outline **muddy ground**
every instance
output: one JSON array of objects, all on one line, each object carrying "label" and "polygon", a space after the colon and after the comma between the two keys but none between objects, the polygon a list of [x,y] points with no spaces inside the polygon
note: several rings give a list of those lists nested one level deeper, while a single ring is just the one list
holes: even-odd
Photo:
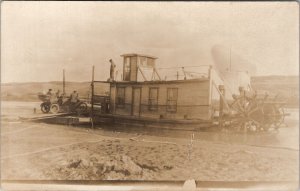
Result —
[{"label": "muddy ground", "polygon": [[[299,152],[298,109],[288,110],[292,114],[286,118],[287,127],[283,127],[277,132],[257,134],[248,134],[221,132],[203,132],[155,130],[138,128],[112,129],[108,127],[100,126],[95,130],[85,127],[78,127],[29,122],[21,122],[18,116],[33,115],[33,107],[38,107],[38,103],[12,102],[2,102],[1,139],[1,178],[8,180],[182,180],[191,179],[207,181],[297,181],[299,172]],[[190,138],[194,132],[194,141]]]}]

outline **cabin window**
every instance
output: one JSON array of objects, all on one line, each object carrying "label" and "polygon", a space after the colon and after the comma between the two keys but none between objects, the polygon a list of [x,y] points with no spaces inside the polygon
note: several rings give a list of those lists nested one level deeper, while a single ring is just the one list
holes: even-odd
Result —
[{"label": "cabin window", "polygon": [[155,64],[153,63],[155,63],[153,58],[141,57],[139,57],[139,60],[140,66],[145,67],[147,67],[154,68]]},{"label": "cabin window", "polygon": [[172,112],[176,112],[177,110],[177,104],[178,92],[178,88],[168,88],[167,91],[167,111]]},{"label": "cabin window", "polygon": [[149,88],[149,110],[152,111],[156,111],[158,108],[158,90],[160,89],[156,88]]},{"label": "cabin window", "polygon": [[124,107],[125,105],[125,87],[118,87],[117,90],[117,96],[116,96],[117,98],[116,103],[118,107]]},{"label": "cabin window", "polygon": [[124,60],[124,73],[123,71],[124,75],[123,73],[124,77],[124,81],[130,81],[130,57],[125,57]]},{"label": "cabin window", "polygon": [[154,62],[155,64],[154,59],[150,58],[149,58],[147,60],[147,65],[150,67],[154,68],[155,66],[155,65]]},{"label": "cabin window", "polygon": [[145,67],[147,66],[147,59],[144,57],[140,57],[140,66]]}]

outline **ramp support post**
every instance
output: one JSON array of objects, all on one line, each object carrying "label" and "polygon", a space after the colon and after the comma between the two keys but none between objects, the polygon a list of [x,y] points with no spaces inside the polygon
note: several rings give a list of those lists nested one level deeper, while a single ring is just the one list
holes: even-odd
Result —
[{"label": "ramp support post", "polygon": [[94,116],[94,65],[92,68],[92,75],[91,90],[91,113],[90,115],[92,127],[94,130],[94,122],[93,124]]},{"label": "ramp support post", "polygon": [[222,124],[223,114],[224,106],[225,90],[225,89],[224,85],[219,85],[220,96],[219,111],[219,125],[221,128]]}]

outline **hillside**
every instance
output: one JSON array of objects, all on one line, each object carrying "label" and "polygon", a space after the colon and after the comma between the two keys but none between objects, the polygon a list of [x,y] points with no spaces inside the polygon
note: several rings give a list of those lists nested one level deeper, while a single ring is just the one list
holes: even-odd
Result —
[{"label": "hillside", "polygon": [[[10,101],[39,101],[37,94],[41,93],[46,93],[50,88],[55,92],[59,89],[61,93],[62,91],[62,82],[31,82],[29,83],[6,83],[1,85],[1,100]],[[91,83],[89,82],[66,82],[66,94],[69,95],[75,90],[78,92],[80,97],[85,98],[90,94],[91,88]],[[105,94],[105,92],[109,90],[108,88],[108,84],[96,84],[95,86],[97,90],[96,93],[99,94]]]},{"label": "hillside", "polygon": [[[281,99],[287,100],[290,104],[294,105],[298,105],[299,101],[299,76],[259,76],[257,77],[252,77],[252,87],[260,93],[268,92],[268,93],[273,95],[278,94]],[[31,83],[6,83],[1,85],[1,100],[20,101],[39,101],[37,95],[40,92],[47,91],[50,87],[55,93],[58,89],[62,92],[62,82],[35,82]],[[80,97],[87,97],[90,91],[90,82],[66,82],[66,93],[69,94],[74,90],[78,90]],[[97,94],[105,94],[109,89],[108,84],[96,84]]]},{"label": "hillside", "polygon": [[256,77],[252,77],[251,80],[252,87],[260,93],[267,93],[270,95],[276,95],[278,94],[279,99],[287,102],[289,106],[298,107],[299,105],[299,77],[297,76],[258,76]]}]

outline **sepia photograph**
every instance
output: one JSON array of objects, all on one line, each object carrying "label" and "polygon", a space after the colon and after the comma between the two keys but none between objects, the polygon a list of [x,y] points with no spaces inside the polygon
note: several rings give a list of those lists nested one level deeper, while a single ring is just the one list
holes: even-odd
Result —
[{"label": "sepia photograph", "polygon": [[169,1],[1,1],[1,10],[1,191],[36,191],[45,190],[49,191],[122,190],[176,190],[185,191],[208,190],[299,190],[299,3],[295,1],[242,2],[234,1],[201,1],[197,2]]}]

